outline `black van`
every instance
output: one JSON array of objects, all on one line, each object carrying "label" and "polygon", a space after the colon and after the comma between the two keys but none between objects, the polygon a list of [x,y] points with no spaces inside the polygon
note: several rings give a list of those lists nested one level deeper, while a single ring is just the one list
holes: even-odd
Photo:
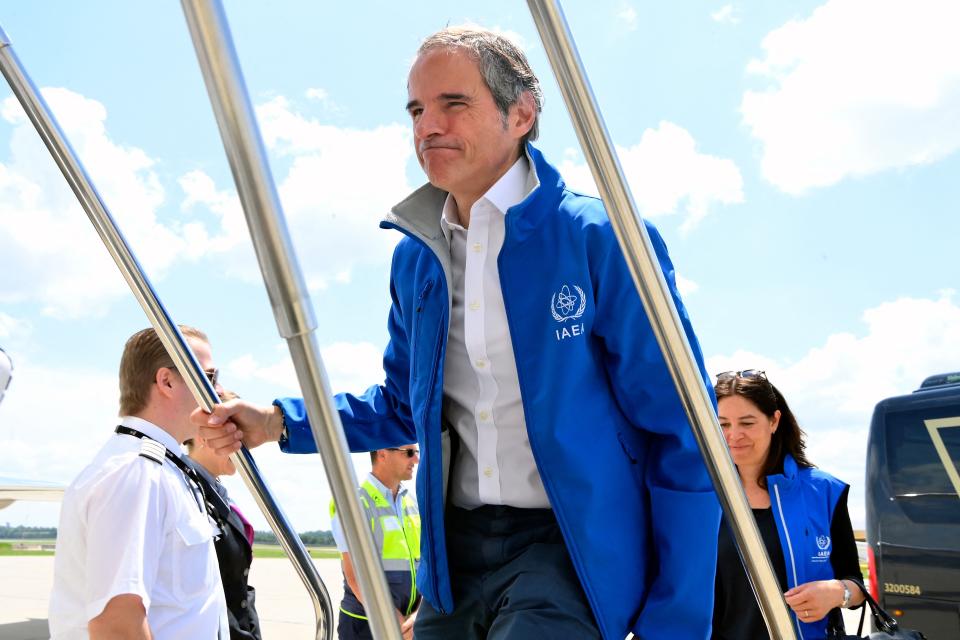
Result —
[{"label": "black van", "polygon": [[960,372],[928,377],[914,393],[882,400],[874,410],[867,450],[866,479],[866,519],[871,592],[882,606],[900,620],[903,627],[920,630],[933,640],[960,638]]}]

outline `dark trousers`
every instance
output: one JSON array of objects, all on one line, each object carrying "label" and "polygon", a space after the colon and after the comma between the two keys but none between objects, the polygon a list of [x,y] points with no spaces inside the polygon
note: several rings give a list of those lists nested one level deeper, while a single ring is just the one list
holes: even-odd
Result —
[{"label": "dark trousers", "polygon": [[522,509],[500,506],[485,506],[471,511],[448,506],[446,521],[448,554],[455,611],[447,615],[439,614],[425,599],[421,605],[414,629],[416,640],[518,640],[564,638],[583,640],[600,639],[600,634],[551,509]]},{"label": "dark trousers", "polygon": [[337,631],[339,640],[373,640],[373,636],[368,621],[355,618],[346,614],[341,610],[339,614]]}]

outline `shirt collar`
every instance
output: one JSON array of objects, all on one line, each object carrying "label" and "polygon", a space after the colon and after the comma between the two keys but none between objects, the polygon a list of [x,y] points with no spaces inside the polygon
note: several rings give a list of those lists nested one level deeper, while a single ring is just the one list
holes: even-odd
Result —
[{"label": "shirt collar", "polygon": [[368,480],[390,503],[394,503],[398,501],[406,494],[407,490],[402,483],[400,484],[396,499],[394,499],[392,491],[383,484],[377,477],[370,472],[366,475]]},{"label": "shirt collar", "polygon": [[[483,197],[504,214],[513,206],[522,202],[538,183],[535,172],[528,160],[526,154],[522,154],[508,171],[490,188]],[[534,186],[529,185],[534,182]]]},{"label": "shirt collar", "polygon": [[121,420],[121,425],[138,431],[162,444],[175,455],[181,455],[180,444],[176,442],[175,438],[164,429],[150,422],[138,417],[132,416],[123,416]]},{"label": "shirt collar", "polygon": [[[505,216],[509,209],[522,201],[535,189],[539,186],[539,180],[533,165],[524,152],[511,167],[484,195],[481,199],[487,201]],[[449,242],[452,229],[465,230],[459,223],[455,202],[452,196],[448,193],[443,208],[440,222],[442,231]]]}]

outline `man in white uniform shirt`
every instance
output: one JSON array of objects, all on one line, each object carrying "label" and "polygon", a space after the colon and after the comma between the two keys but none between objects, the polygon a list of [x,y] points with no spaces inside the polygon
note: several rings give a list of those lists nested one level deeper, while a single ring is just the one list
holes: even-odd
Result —
[{"label": "man in white uniform shirt", "polygon": [[[61,511],[49,615],[50,632],[54,640],[113,638],[168,640],[229,638],[225,603],[213,540],[214,529],[205,509],[202,494],[180,458],[180,443],[197,435],[188,418],[198,404],[152,328],[139,331],[127,341],[120,364],[120,427],[65,492]],[[207,337],[197,329],[183,326],[179,327],[209,377],[216,385],[216,374]]]}]

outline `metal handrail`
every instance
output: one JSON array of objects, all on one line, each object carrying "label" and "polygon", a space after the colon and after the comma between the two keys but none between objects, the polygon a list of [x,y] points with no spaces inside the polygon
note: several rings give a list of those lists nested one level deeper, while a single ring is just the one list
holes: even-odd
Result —
[{"label": "metal handrail", "polygon": [[316,324],[310,299],[291,243],[254,114],[220,0],[182,0],[182,5],[210,98],[280,334],[287,342],[303,395],[311,428],[333,495],[356,573],[371,629],[376,640],[400,640],[400,629],[372,534],[359,502],[356,479],[339,415],[333,405],[331,391],[315,337]]},{"label": "metal handrail", "polygon": [[625,179],[558,0],[528,0],[528,5],[552,66],[583,151],[597,185],[637,289],[728,520],[771,638],[785,640],[796,638],[780,588],[722,434],[711,399],[700,375],[696,362],[642,220]]},{"label": "metal handrail", "polygon": [[[193,352],[170,317],[92,182],[43,98],[23,68],[6,35],[0,26],[0,69],[80,203],[131,289],[200,406],[209,412],[220,400]],[[333,639],[333,610],[328,593],[313,562],[296,533],[273,498],[250,453],[244,448],[232,456],[247,486],[310,592],[317,616],[317,638]]]}]

